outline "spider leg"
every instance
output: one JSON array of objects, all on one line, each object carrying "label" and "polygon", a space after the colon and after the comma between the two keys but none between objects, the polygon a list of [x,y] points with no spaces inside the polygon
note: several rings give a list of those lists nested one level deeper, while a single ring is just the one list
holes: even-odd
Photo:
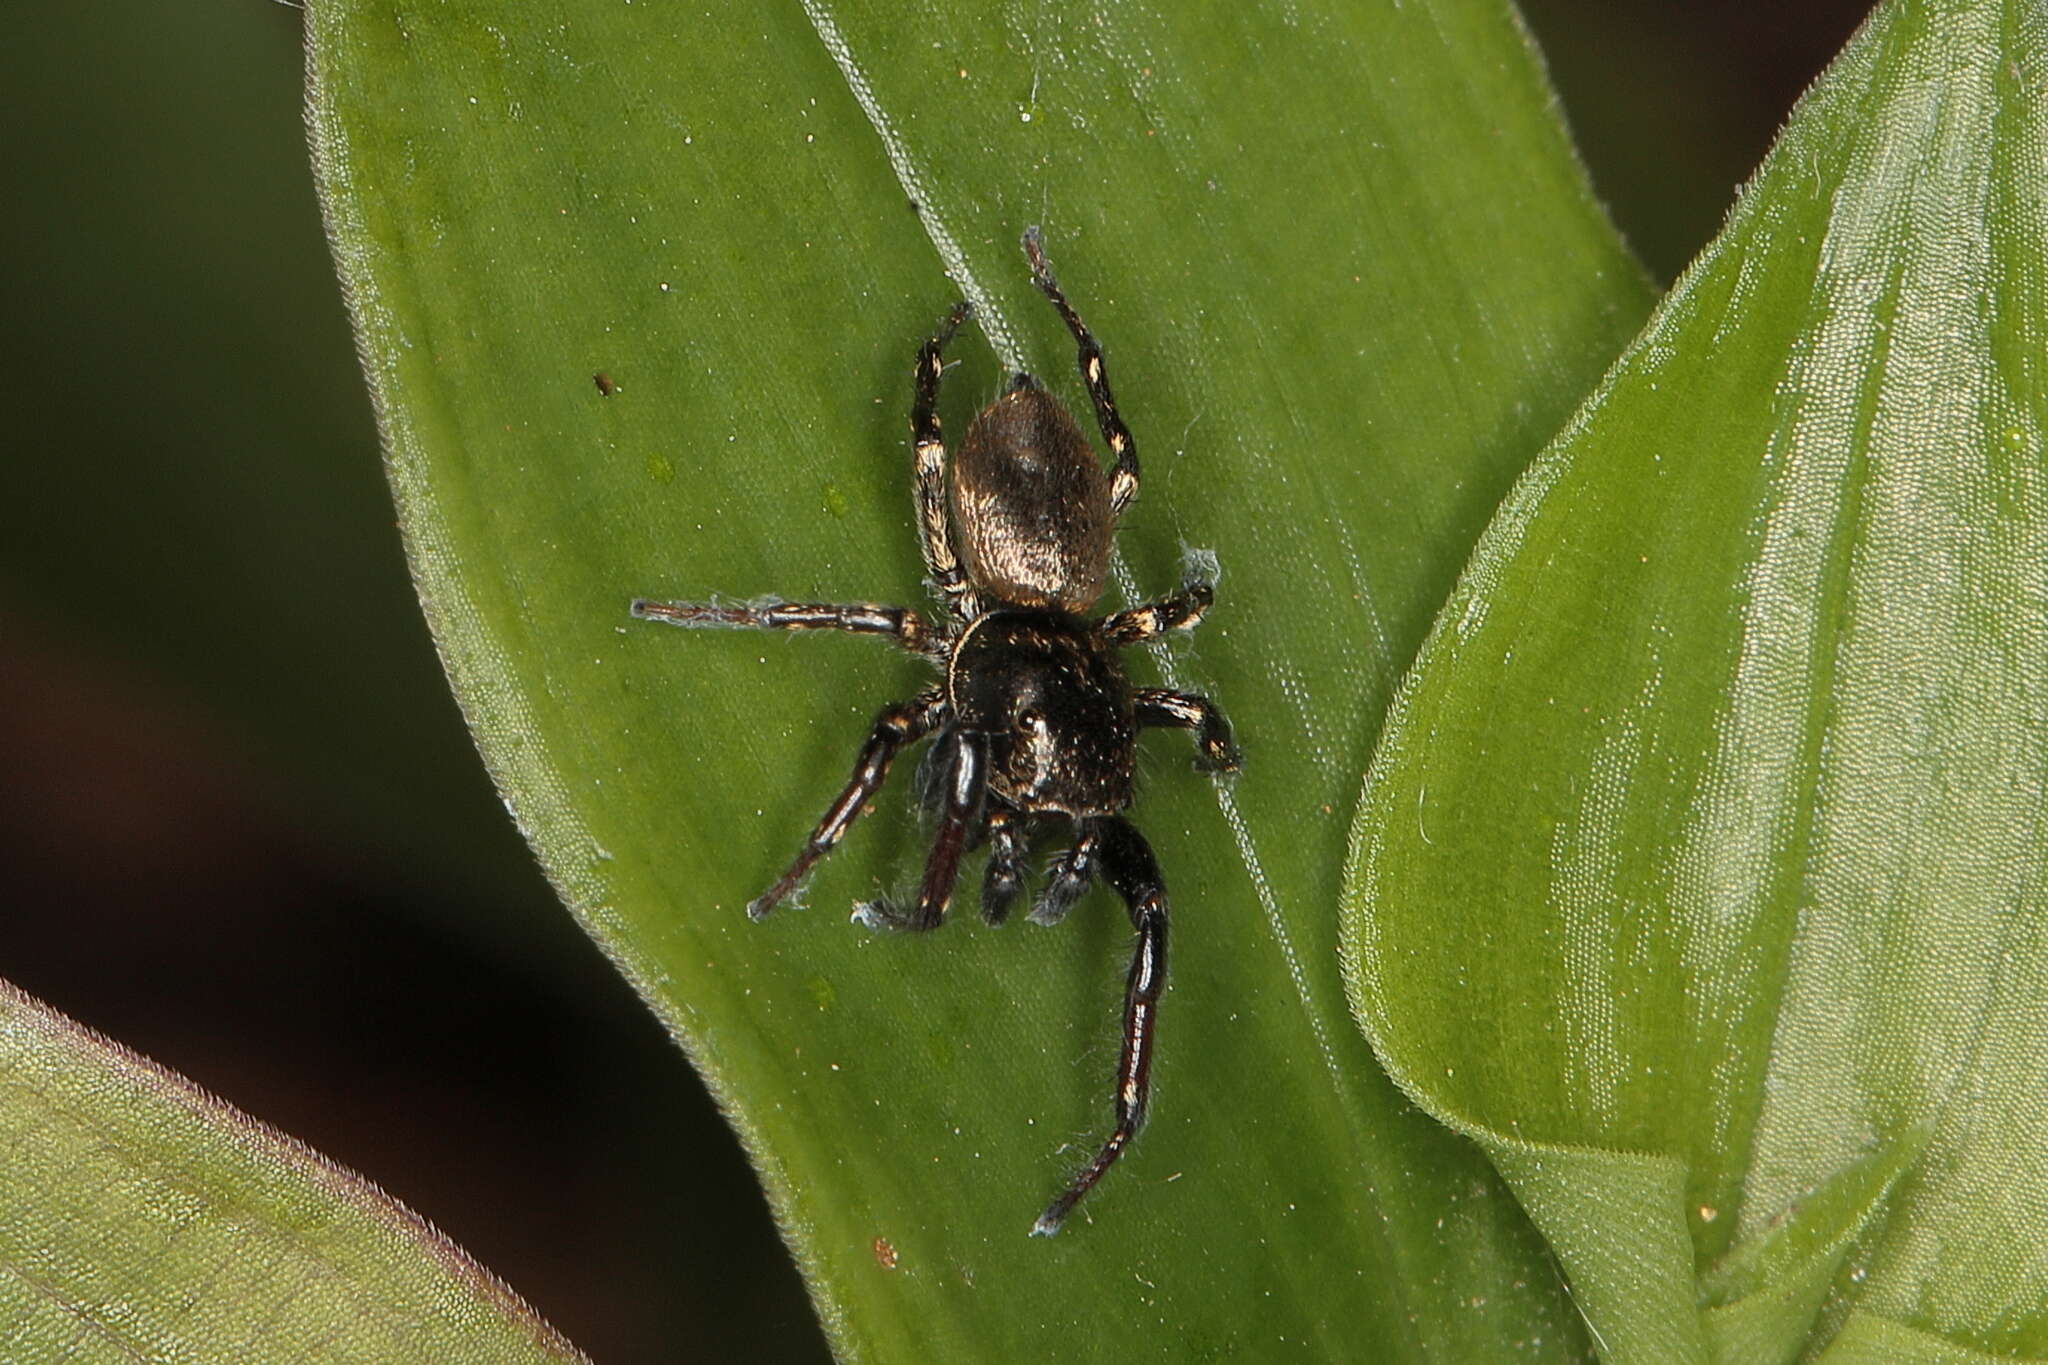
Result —
[{"label": "spider leg", "polygon": [[1007,807],[996,805],[989,810],[986,825],[990,848],[981,897],[981,910],[984,921],[992,926],[1003,924],[1023,884],[1026,843],[1021,819]]},{"label": "spider leg", "polygon": [[1117,1071],[1114,1128],[1096,1155],[1039,1217],[1030,1232],[1049,1237],[1122,1154],[1144,1121],[1148,1102],[1157,1008],[1165,982],[1168,920],[1166,895],[1155,857],[1139,831],[1119,816],[1090,822],[1098,832],[1103,875],[1125,901],[1137,938],[1127,979],[1123,1013],[1123,1035]]},{"label": "spider leg", "polygon": [[924,691],[911,701],[885,707],[878,715],[849,780],[782,877],[747,907],[748,916],[759,922],[797,887],[810,868],[836,845],[882,785],[898,750],[924,737],[945,720],[949,709],[938,688]]},{"label": "spider leg", "polygon": [[953,307],[932,337],[920,349],[914,372],[914,396],[911,421],[915,454],[914,481],[922,550],[932,582],[941,591],[953,613],[965,621],[980,614],[980,602],[953,544],[947,504],[946,453],[936,406],[943,370],[942,350],[972,310],[964,300]]},{"label": "spider leg", "polygon": [[1047,881],[1027,918],[1034,924],[1049,926],[1059,923],[1086,891],[1096,875],[1099,834],[1095,821],[1081,823],[1075,842],[1069,849],[1050,860],[1046,868]]},{"label": "spider leg", "polygon": [[1191,630],[1201,621],[1214,600],[1214,587],[1206,582],[1191,581],[1170,597],[1117,612],[1103,619],[1099,630],[1116,646],[1127,646],[1145,641],[1172,630]]},{"label": "spider leg", "polygon": [[1241,756],[1233,741],[1230,726],[1220,707],[1204,696],[1161,688],[1134,688],[1133,698],[1139,726],[1177,728],[1193,730],[1199,754],[1197,766],[1206,772],[1233,773],[1241,770]]},{"label": "spider leg", "polygon": [[923,932],[937,927],[942,922],[957,881],[960,859],[971,834],[981,822],[986,788],[987,739],[979,732],[955,730],[943,741],[948,745],[939,829],[928,854],[916,904],[908,913],[880,899],[855,906],[854,919],[870,928]]},{"label": "spider leg", "polygon": [[1033,226],[1024,233],[1022,245],[1037,285],[1057,310],[1078,345],[1078,366],[1086,384],[1102,435],[1115,459],[1110,486],[1110,513],[1112,522],[1118,521],[1138,493],[1139,467],[1134,440],[1120,417],[1106,372],[1102,348],[1059,288],[1043,251],[1039,230]]},{"label": "spider leg", "polygon": [[629,610],[635,618],[691,628],[748,628],[794,630],[826,630],[890,636],[909,651],[929,654],[942,649],[945,642],[914,609],[872,604],[833,604],[768,602],[760,605],[733,606],[716,603],[670,602],[634,599]]}]

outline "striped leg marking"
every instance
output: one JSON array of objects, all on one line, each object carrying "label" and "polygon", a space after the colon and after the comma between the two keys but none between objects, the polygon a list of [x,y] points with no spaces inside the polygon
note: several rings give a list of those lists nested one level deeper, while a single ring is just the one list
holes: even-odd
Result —
[{"label": "striped leg marking", "polygon": [[944,367],[942,350],[972,311],[965,301],[955,305],[929,340],[920,349],[914,373],[914,397],[911,421],[914,446],[914,486],[921,543],[930,578],[956,615],[968,620],[979,614],[980,604],[953,544],[947,504],[946,451],[936,407]]},{"label": "striped leg marking", "polygon": [[941,645],[919,613],[911,609],[873,604],[769,603],[737,606],[717,603],[669,602],[637,599],[631,603],[630,614],[639,619],[666,623],[688,628],[747,628],[793,630],[834,630],[848,633],[881,635],[894,638],[907,650],[924,654]]},{"label": "striped leg marking", "polygon": [[1242,768],[1241,756],[1234,743],[1230,726],[1221,709],[1206,697],[1162,688],[1139,688],[1134,691],[1136,717],[1140,726],[1187,729],[1193,732],[1199,755],[1196,765],[1204,771],[1215,773],[1234,773]]},{"label": "striped leg marking", "polygon": [[1137,829],[1118,816],[1092,822],[1100,837],[1100,858],[1104,877],[1124,899],[1137,936],[1127,980],[1122,1020],[1123,1036],[1117,1070],[1113,1130],[1096,1155],[1049,1206],[1030,1229],[1033,1236],[1051,1236],[1130,1144],[1146,1117],[1158,1007],[1165,983],[1168,921],[1166,894],[1153,853]]},{"label": "striped leg marking", "polygon": [[1077,365],[1086,384],[1104,441],[1115,459],[1110,482],[1110,514],[1113,522],[1119,520],[1138,494],[1139,464],[1134,440],[1119,415],[1105,367],[1102,348],[1059,287],[1044,254],[1039,230],[1034,226],[1026,231],[1021,242],[1037,285],[1058,312],[1077,343]]},{"label": "striped leg marking", "polygon": [[883,784],[896,754],[904,747],[928,735],[947,718],[948,709],[940,691],[934,687],[908,702],[883,708],[854,767],[853,774],[783,876],[747,907],[748,916],[759,922],[795,889],[813,865],[837,844]]}]

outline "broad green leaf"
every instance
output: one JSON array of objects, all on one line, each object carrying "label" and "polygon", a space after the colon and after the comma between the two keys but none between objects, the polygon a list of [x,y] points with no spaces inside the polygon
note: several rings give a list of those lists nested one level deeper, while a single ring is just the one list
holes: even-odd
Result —
[{"label": "broad green leaf", "polygon": [[[1301,12],[1278,6],[1018,10],[977,5],[578,5],[318,0],[310,9],[313,138],[337,254],[356,314],[416,577],[456,690],[510,804],[565,898],[684,1044],[746,1139],[840,1353],[857,1359],[1195,1359],[1308,1351],[1343,1359],[1572,1357],[1583,1341],[1540,1242],[1478,1154],[1402,1101],[1343,1014],[1335,913],[1346,816],[1387,696],[1496,500],[1647,311],[1642,281],[1591,203],[1512,14],[1487,0]],[[1233,789],[1196,778],[1183,735],[1151,737],[1138,820],[1159,847],[1178,917],[1153,1120],[1141,1143],[1056,1240],[1026,1239],[1033,1217],[1105,1131],[1128,928],[1101,894],[1057,931],[976,924],[971,879],[952,926],[924,938],[878,938],[845,922],[850,903],[914,879],[926,836],[896,783],[815,877],[805,909],[750,925],[741,908],[776,876],[841,783],[876,708],[925,684],[924,666],[867,640],[684,634],[627,620],[630,597],[921,601],[906,422],[914,348],[962,292],[979,304],[982,336],[962,337],[943,406],[953,431],[1022,364],[1079,400],[1070,340],[1030,286],[1015,243],[1033,222],[1097,332],[1146,461],[1144,493],[1123,531],[1119,595],[1171,589],[1184,544],[1221,555],[1221,603],[1200,633],[1133,668],[1211,693],[1236,716],[1251,766]]]},{"label": "broad green leaf", "polygon": [[585,1360],[519,1298],[424,1221],[372,1184],[0,981],[0,1253],[0,1358],[17,1362],[250,1361],[479,1363]]},{"label": "broad green leaf", "polygon": [[1925,1361],[2048,1355],[2048,1014],[2048,714],[2048,467],[2045,463],[2048,206],[2048,18],[2038,6],[1989,0],[1885,4],[1801,106],[1729,223],[1566,434],[1532,467],[1489,530],[1392,711],[1356,827],[1344,932],[1354,1005],[1388,1067],[1420,1104],[1483,1143],[1553,1245],[1608,1360]]}]

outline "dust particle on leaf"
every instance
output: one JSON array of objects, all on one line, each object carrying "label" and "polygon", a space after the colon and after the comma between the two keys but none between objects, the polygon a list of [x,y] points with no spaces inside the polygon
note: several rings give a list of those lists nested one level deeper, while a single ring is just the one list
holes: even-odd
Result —
[{"label": "dust particle on leaf", "polygon": [[833,1008],[836,1002],[836,990],[828,978],[821,976],[813,976],[807,983],[807,988],[817,1008],[821,1011],[828,1011]]}]

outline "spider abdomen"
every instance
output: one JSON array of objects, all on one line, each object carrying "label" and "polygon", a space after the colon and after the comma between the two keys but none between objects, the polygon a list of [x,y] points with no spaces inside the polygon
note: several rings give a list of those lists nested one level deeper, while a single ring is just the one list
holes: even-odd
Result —
[{"label": "spider abdomen", "polygon": [[1085,619],[1054,611],[1005,609],[987,613],[971,624],[954,647],[947,669],[947,692],[957,726],[987,736],[990,786],[1010,807],[1028,813],[1060,813],[1078,818],[1114,814],[1131,804],[1137,722],[1132,694],[1115,654]]},{"label": "spider abdomen", "polygon": [[954,458],[951,493],[952,511],[968,576],[979,587],[1008,604],[1080,613],[1092,606],[1103,590],[1111,549],[1110,482],[1098,458],[1070,414],[1030,376],[1020,374],[1010,390],[976,416]]}]

